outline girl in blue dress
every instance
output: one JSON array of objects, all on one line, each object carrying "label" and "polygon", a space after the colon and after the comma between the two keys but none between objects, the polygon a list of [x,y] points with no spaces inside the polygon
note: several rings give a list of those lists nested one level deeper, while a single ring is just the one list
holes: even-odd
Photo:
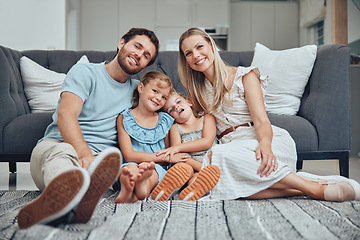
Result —
[{"label": "girl in blue dress", "polygon": [[[168,133],[173,123],[173,119],[169,114],[159,111],[164,105],[168,96],[169,96],[172,88],[172,83],[168,76],[158,71],[149,71],[143,77],[134,93],[134,103],[131,109],[124,110],[117,118],[118,138],[120,148],[125,161],[122,166],[119,179],[121,186],[120,192],[114,203],[127,203],[145,199],[149,195],[151,191],[162,179],[166,172],[166,168],[169,158],[163,160],[163,156],[156,156],[156,152],[168,146]],[[188,156],[184,153],[182,156]]]}]

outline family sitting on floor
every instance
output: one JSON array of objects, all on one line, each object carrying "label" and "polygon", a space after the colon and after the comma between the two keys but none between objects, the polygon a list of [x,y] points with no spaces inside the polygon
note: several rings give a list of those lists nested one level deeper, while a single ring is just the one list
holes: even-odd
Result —
[{"label": "family sitting on floor", "polygon": [[141,28],[132,28],[118,41],[116,57],[109,62],[94,64],[76,64],[69,71],[63,84],[59,104],[53,116],[53,121],[47,128],[44,135],[33,150],[30,162],[30,169],[33,180],[42,193],[38,198],[21,209],[17,217],[19,228],[27,228],[38,223],[49,224],[63,217],[69,223],[85,223],[89,221],[100,198],[113,185],[114,190],[120,190],[114,203],[129,203],[147,198],[150,194],[153,200],[160,201],[168,200],[179,191],[179,200],[261,199],[304,195],[316,199],[332,201],[360,200],[360,185],[356,181],[339,176],[318,176],[295,171],[297,158],[295,143],[287,131],[271,124],[267,115],[263,98],[268,78],[261,75],[261,69],[254,67],[235,67],[225,64],[219,54],[213,39],[204,31],[198,28],[190,28],[182,34],[179,40],[179,76],[190,98],[185,97],[175,91],[168,76],[156,71],[148,71],[139,82],[130,76],[143,70],[154,62],[159,50],[159,42],[154,32]]}]

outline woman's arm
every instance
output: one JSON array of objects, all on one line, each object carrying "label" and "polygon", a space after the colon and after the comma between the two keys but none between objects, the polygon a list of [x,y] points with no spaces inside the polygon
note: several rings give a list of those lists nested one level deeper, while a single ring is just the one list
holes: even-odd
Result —
[{"label": "woman's arm", "polygon": [[[246,99],[254,125],[256,131],[256,135],[259,142],[259,145],[255,151],[256,157],[259,161],[261,158],[262,162],[258,170],[258,175],[259,173],[262,178],[265,174],[267,176],[277,169],[277,164],[276,159],[272,151],[271,146],[273,134],[271,124],[266,112],[265,105],[260,84],[259,80],[256,74],[252,71],[243,77],[243,82],[245,95]],[[276,163],[272,164],[273,159]]]}]

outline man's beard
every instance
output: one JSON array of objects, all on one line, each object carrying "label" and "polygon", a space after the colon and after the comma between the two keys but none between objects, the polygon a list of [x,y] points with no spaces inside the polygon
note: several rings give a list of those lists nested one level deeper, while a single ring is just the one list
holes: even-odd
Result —
[{"label": "man's beard", "polygon": [[126,65],[126,61],[125,63],[127,57],[126,56],[124,52],[123,53],[123,49],[122,48],[119,52],[118,57],[117,55],[117,60],[120,67],[121,67],[123,71],[129,75],[133,75],[141,71],[142,70],[136,69],[133,70],[131,69]]}]

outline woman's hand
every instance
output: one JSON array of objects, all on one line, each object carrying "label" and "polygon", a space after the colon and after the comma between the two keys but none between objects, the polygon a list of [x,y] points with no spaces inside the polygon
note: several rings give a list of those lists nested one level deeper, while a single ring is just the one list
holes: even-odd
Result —
[{"label": "woman's hand", "polygon": [[261,143],[261,141],[258,147],[257,147],[255,151],[257,161],[261,159],[261,164],[256,174],[260,174],[260,177],[267,176],[271,175],[270,174],[278,169],[278,163],[271,149],[271,144],[269,143]]}]

